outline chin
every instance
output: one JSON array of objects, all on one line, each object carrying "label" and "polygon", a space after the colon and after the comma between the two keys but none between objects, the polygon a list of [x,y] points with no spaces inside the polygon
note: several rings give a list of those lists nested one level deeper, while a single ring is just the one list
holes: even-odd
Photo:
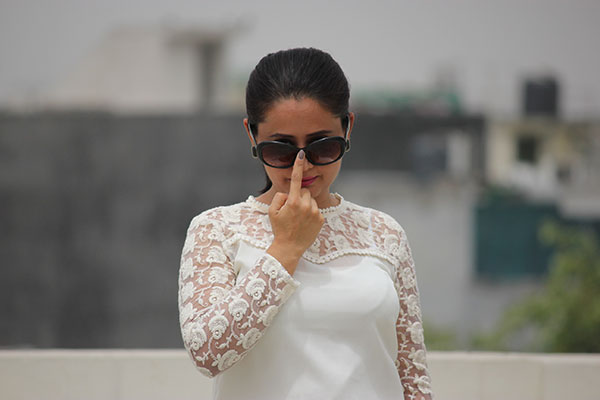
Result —
[{"label": "chin", "polygon": [[319,187],[311,188],[313,187],[308,187],[309,190],[311,194],[311,198],[312,197],[316,199],[319,196],[323,194],[324,190],[323,188]]}]

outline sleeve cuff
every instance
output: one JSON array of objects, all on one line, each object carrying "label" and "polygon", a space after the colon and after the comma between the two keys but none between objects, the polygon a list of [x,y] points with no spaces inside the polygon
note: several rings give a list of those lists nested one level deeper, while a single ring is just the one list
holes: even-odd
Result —
[{"label": "sleeve cuff", "polygon": [[262,264],[262,268],[263,272],[267,273],[273,279],[275,279],[293,287],[295,290],[300,284],[300,282],[294,278],[276,258],[269,254],[265,252],[263,257],[264,261]]}]

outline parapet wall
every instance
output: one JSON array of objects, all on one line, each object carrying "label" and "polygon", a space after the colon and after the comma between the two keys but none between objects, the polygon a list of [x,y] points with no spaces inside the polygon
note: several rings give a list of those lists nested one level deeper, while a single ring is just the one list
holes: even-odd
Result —
[{"label": "parapet wall", "polygon": [[[128,399],[163,400],[202,400],[211,398],[211,380],[198,373],[184,350],[0,350],[0,398],[7,400],[53,399],[122,400]],[[566,399],[595,400],[600,399],[600,354],[552,354],[429,352],[429,363],[436,400],[521,400],[562,400]]]}]

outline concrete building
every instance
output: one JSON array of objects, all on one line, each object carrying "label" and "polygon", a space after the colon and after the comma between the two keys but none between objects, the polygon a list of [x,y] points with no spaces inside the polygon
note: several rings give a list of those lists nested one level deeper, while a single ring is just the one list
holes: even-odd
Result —
[{"label": "concrete building", "polygon": [[555,202],[566,215],[577,217],[600,217],[600,180],[597,175],[600,171],[600,124],[592,122],[570,122],[541,117],[530,117],[520,120],[490,120],[487,134],[486,145],[487,179],[490,183],[516,189],[534,200]]},{"label": "concrete building", "polygon": [[39,101],[41,108],[77,110],[105,110],[124,113],[171,112],[181,113],[199,111],[223,112],[239,106],[239,94],[233,101],[230,97],[230,80],[227,75],[227,62],[225,58],[225,48],[231,38],[240,30],[234,26],[210,29],[163,26],[129,26],[114,30],[88,54],[75,70],[68,74],[64,80],[55,83]]}]

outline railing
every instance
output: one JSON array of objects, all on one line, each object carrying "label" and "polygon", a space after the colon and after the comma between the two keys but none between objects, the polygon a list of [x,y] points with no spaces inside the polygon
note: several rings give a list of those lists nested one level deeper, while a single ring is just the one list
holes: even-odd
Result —
[{"label": "railing", "polygon": [[[191,360],[184,350],[58,350],[0,350],[0,398],[4,400],[57,399],[115,400],[128,399],[202,400],[211,398],[211,381],[195,370]],[[429,352],[428,357],[436,400],[493,400],[497,399],[526,400],[600,400],[600,354],[560,354]]]}]

